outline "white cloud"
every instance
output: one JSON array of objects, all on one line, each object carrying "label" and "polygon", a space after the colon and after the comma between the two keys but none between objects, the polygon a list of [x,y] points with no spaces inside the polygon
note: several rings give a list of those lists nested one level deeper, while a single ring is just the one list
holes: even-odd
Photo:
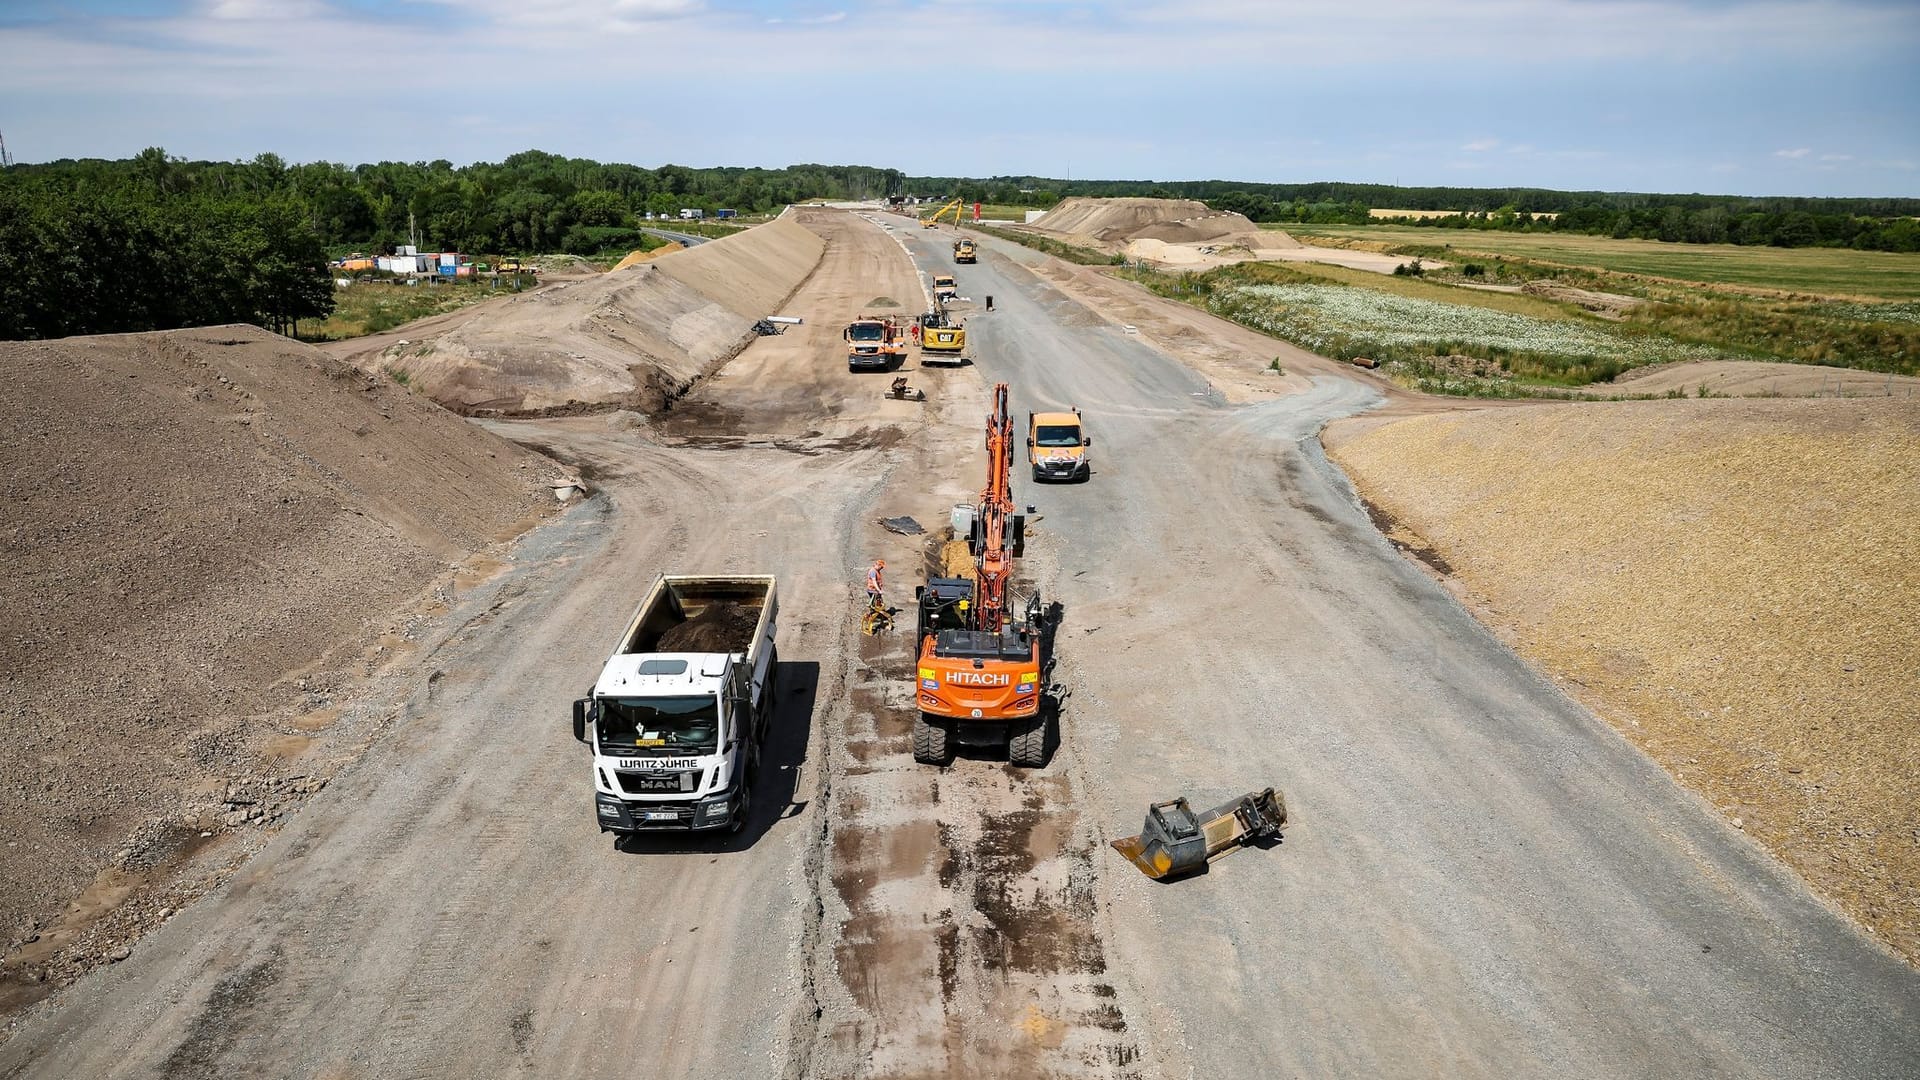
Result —
[{"label": "white cloud", "polygon": [[1774,151],[1773,156],[1777,158],[1796,160],[1805,158],[1811,154],[1811,149],[1804,148],[1784,149]]},{"label": "white cloud", "polygon": [[1499,140],[1492,138],[1483,138],[1470,141],[1459,148],[1464,152],[1485,152],[1497,148],[1500,144]]},{"label": "white cloud", "polygon": [[1820,155],[1821,162],[1831,162],[1835,163],[1848,162],[1853,160],[1853,155],[1848,154],[1829,153]]}]

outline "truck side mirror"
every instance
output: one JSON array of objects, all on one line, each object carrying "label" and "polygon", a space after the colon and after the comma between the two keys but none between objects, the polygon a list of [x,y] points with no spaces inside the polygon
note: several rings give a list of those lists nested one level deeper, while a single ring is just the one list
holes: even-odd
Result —
[{"label": "truck side mirror", "polygon": [[587,742],[586,725],[592,700],[591,698],[583,698],[573,701],[573,734],[577,741]]},{"label": "truck side mirror", "polygon": [[1082,438],[1082,447],[1090,447],[1092,441],[1090,436]]},{"label": "truck side mirror", "polygon": [[1032,448],[1035,444],[1034,438],[1030,437],[1026,441],[1028,447]]}]

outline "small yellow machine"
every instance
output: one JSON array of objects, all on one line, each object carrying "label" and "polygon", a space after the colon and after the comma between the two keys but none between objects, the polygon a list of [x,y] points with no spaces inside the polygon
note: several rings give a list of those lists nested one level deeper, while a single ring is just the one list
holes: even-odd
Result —
[{"label": "small yellow machine", "polygon": [[1273,788],[1251,793],[1197,815],[1184,797],[1151,805],[1140,835],[1110,841],[1111,845],[1151,879],[1165,880],[1186,875],[1207,866],[1215,856],[1262,839],[1277,836],[1288,819],[1283,797]]}]

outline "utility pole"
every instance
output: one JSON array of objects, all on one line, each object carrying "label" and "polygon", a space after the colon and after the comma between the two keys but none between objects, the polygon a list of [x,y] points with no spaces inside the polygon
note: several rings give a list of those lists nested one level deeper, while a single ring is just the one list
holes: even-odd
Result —
[{"label": "utility pole", "polygon": [[14,163],[13,157],[5,146],[3,134],[0,134],[0,168],[4,168],[11,167]]}]

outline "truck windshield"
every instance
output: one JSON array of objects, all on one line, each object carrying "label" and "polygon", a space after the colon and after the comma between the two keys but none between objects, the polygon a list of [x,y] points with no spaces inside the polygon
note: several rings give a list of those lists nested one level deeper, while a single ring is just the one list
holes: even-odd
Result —
[{"label": "truck windshield", "polygon": [[1080,429],[1076,426],[1052,425],[1038,425],[1035,440],[1036,446],[1056,448],[1081,446]]},{"label": "truck windshield", "polygon": [[881,324],[875,323],[856,323],[851,326],[849,336],[851,341],[862,342],[877,342],[881,340],[883,331]]},{"label": "truck windshield", "polygon": [[655,754],[711,754],[716,752],[719,726],[716,699],[712,695],[691,697],[635,698],[600,698],[597,732],[603,750],[615,753]]}]

